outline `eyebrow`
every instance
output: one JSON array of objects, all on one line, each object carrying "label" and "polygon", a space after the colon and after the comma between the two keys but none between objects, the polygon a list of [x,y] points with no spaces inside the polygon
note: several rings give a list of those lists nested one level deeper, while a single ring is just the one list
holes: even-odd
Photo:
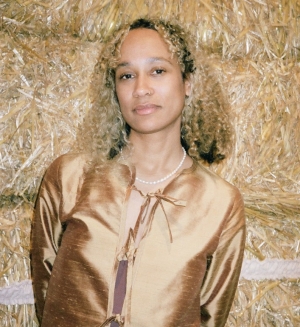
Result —
[{"label": "eyebrow", "polygon": [[[172,65],[174,64],[169,60],[163,57],[149,57],[151,58],[147,58],[146,61],[147,63],[162,62],[166,62]],[[117,71],[118,68],[131,66],[131,63],[126,61],[119,63],[116,68]]]}]

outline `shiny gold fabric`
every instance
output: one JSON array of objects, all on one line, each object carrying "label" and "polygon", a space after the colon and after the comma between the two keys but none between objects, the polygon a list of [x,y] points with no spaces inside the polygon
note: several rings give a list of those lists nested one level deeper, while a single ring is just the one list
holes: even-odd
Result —
[{"label": "shiny gold fabric", "polygon": [[42,184],[37,204],[33,229],[32,250],[33,280],[38,315],[42,322],[42,327],[95,327],[115,319],[112,310],[115,281],[119,260],[128,258],[127,291],[121,319],[126,327],[157,327],[224,326],[237,285],[243,255],[245,232],[243,201],[237,189],[197,163],[181,172],[163,189],[154,194],[156,200],[148,227],[136,250],[132,239],[128,244],[125,253],[123,244],[127,204],[135,179],[134,167],[123,165],[113,160],[99,171],[87,169],[84,155],[66,155],[59,158],[49,167]]}]

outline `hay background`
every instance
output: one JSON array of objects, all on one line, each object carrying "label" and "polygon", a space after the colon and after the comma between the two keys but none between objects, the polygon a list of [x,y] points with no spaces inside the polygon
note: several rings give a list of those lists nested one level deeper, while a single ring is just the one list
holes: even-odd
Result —
[{"label": "hay background", "polygon": [[[29,246],[33,203],[42,176],[46,168],[55,157],[68,151],[75,139],[76,129],[89,107],[88,83],[101,43],[114,27],[120,23],[147,14],[175,18],[195,34],[198,42],[204,45],[232,106],[232,117],[237,136],[235,149],[231,157],[220,167],[213,167],[218,173],[239,187],[245,199],[248,229],[245,258],[270,258],[292,259],[299,258],[300,228],[300,167],[299,163],[300,117],[300,0],[211,0],[120,1],[114,0],[68,0],[62,1],[0,0],[0,212],[0,245],[2,254],[0,261],[0,287],[30,278]],[[300,293],[299,280],[284,279],[275,281],[267,280],[255,281],[241,280],[227,326],[297,326],[300,322]],[[21,305],[9,306],[0,305],[0,326],[37,326],[33,305]]]}]

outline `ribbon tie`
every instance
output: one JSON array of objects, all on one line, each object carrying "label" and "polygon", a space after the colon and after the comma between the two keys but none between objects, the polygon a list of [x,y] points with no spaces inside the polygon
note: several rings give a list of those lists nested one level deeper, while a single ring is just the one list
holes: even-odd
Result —
[{"label": "ribbon tie", "polygon": [[150,212],[148,221],[147,226],[145,229],[144,236],[152,222],[154,215],[155,212],[159,204],[161,207],[167,222],[168,230],[171,244],[173,241],[173,239],[169,221],[167,216],[163,205],[163,201],[165,201],[177,206],[186,206],[186,201],[180,200],[178,200],[172,197],[163,194],[160,189],[157,191],[153,193],[147,193],[146,195],[137,189],[136,189],[141,195],[141,196],[145,198],[145,200],[141,207],[137,222],[133,231],[133,235],[134,239],[135,240],[140,224],[144,222],[148,212],[151,200],[151,198],[155,198],[157,200],[156,201],[151,209],[151,212]]},{"label": "ribbon tie", "polygon": [[[169,221],[164,207],[163,202],[164,201],[171,203],[176,206],[180,206],[185,207],[186,205],[186,201],[176,199],[161,193],[161,189],[156,192],[152,193],[148,193],[146,196],[141,193],[141,195],[146,197],[145,201],[141,208],[140,214],[139,216],[141,215],[142,222],[144,222],[146,216],[148,211],[150,202],[152,197],[156,198],[156,201],[153,206],[150,213],[148,223],[149,226],[150,225],[153,219],[155,211],[157,208],[159,204],[165,216],[168,228],[170,240],[171,243],[173,243],[173,238],[171,229]],[[146,212],[143,214],[144,210]],[[146,231],[148,229],[147,225]]]},{"label": "ribbon tie", "polygon": [[151,202],[151,198],[155,198],[156,200],[151,209],[147,223],[145,227],[144,233],[142,237],[143,238],[147,232],[151,224],[156,210],[159,204],[162,209],[167,223],[170,243],[173,243],[173,238],[169,221],[163,205],[163,200],[177,206],[186,206],[186,201],[182,200],[178,200],[172,197],[165,195],[159,190],[153,193],[148,193],[145,195],[134,186],[135,190],[139,192],[141,196],[145,199],[141,207],[134,229],[130,229],[127,239],[124,245],[118,255],[118,260],[128,260],[129,263],[133,262],[134,260],[136,249],[134,245],[140,225],[144,222],[147,216]]}]

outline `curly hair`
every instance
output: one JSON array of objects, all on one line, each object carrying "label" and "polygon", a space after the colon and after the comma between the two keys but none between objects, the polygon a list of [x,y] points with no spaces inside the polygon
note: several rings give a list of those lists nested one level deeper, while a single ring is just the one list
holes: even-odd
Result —
[{"label": "curly hair", "polygon": [[191,80],[192,88],[191,94],[186,100],[182,115],[181,134],[181,143],[191,157],[198,161],[204,161],[208,163],[219,162],[230,152],[233,134],[228,115],[229,108],[223,96],[220,85],[217,80],[213,70],[208,63],[204,54],[201,50],[196,48],[191,36],[186,33],[181,27],[173,23],[157,19],[147,19],[141,18],[131,23],[123,25],[116,30],[103,45],[93,75],[90,89],[92,97],[92,107],[81,126],[78,141],[78,149],[88,151],[99,161],[105,161],[111,159],[118,154],[123,147],[130,144],[128,137],[130,133],[130,128],[124,120],[121,113],[115,87],[115,72],[120,56],[120,48],[126,36],[130,30],[141,28],[151,29],[157,31],[167,44],[172,55],[176,56],[182,72],[182,78]]}]

